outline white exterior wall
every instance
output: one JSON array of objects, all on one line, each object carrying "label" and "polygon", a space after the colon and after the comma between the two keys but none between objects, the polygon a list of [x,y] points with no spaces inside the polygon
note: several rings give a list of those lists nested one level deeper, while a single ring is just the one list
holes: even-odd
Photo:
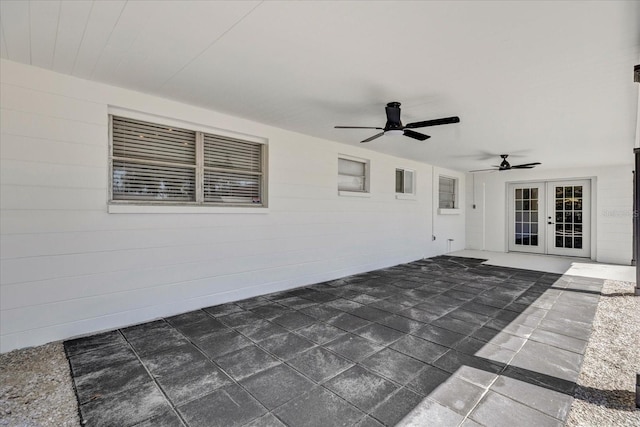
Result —
[{"label": "white exterior wall", "polygon": [[[381,154],[361,148],[318,139],[188,105],[4,60],[0,61],[0,164],[0,352],[113,328],[203,307],[389,266],[445,252],[446,235],[464,246],[464,214],[446,220],[444,240],[432,242],[433,166]],[[269,209],[267,213],[239,213],[237,208],[224,213],[108,213],[108,108],[122,108],[172,120],[256,136],[268,140]],[[337,154],[346,154],[371,160],[371,198],[340,197],[337,191]],[[395,167],[416,170],[416,200],[396,200],[394,191]]]},{"label": "white exterior wall", "polygon": [[[546,170],[542,167],[528,170],[513,170],[506,172],[476,173],[474,178],[471,174],[467,174],[467,217],[466,228],[467,248],[500,252],[507,252],[507,230],[506,183],[511,182],[538,181],[586,178],[592,178],[592,249],[591,258],[599,262],[629,265],[632,258],[632,211],[633,207],[632,192],[632,147],[630,147],[630,164],[611,167],[587,168],[571,168],[560,170]],[[472,208],[474,196],[474,186],[476,210]]]}]

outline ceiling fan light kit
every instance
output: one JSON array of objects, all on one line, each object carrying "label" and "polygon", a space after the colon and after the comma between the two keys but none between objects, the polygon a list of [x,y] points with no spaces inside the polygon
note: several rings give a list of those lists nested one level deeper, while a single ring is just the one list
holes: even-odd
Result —
[{"label": "ceiling fan light kit", "polygon": [[338,129],[373,129],[382,131],[360,142],[363,143],[369,142],[384,135],[391,136],[396,136],[403,135],[418,140],[423,141],[430,138],[430,136],[411,130],[412,129],[448,124],[456,123],[460,122],[459,117],[455,116],[419,122],[415,122],[403,125],[400,118],[400,102],[388,102],[385,108],[387,119],[386,123],[384,127],[341,126],[334,126]]}]

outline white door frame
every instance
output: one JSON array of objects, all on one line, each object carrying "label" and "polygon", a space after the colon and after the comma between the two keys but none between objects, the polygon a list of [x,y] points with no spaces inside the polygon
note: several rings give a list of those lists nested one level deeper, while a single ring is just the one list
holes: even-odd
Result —
[{"label": "white door frame", "polygon": [[[578,178],[568,178],[522,181],[511,181],[505,183],[505,216],[506,220],[505,229],[505,246],[506,252],[536,253],[542,254],[589,258],[596,261],[596,181],[597,177],[582,177]],[[582,219],[584,224],[589,226],[589,242],[583,242],[583,251],[581,256],[565,251],[553,251],[554,241],[550,241],[555,226],[547,224],[549,213],[556,209],[547,206],[552,199],[548,193],[553,184],[560,183],[568,185],[577,182],[586,183],[589,188],[589,200],[582,204],[586,217]],[[515,186],[527,186],[531,188],[541,184],[544,192],[544,198],[539,201],[542,205],[538,222],[539,232],[539,237],[544,243],[539,245],[539,250],[524,251],[511,248],[515,245],[511,243],[514,238],[515,227],[514,198],[511,189]],[[555,222],[555,217],[552,222]]]}]

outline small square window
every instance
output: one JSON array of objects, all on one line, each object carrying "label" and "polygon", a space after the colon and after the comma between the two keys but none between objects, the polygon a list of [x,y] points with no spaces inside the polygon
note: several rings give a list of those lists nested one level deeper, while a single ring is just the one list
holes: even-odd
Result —
[{"label": "small square window", "polygon": [[411,170],[401,169],[396,169],[395,176],[395,192],[402,194],[415,194],[415,181],[414,183],[415,172]]},{"label": "small square window", "polygon": [[341,191],[367,193],[368,191],[368,161],[357,159],[340,157],[338,160],[338,190]]},{"label": "small square window", "polygon": [[439,179],[439,209],[453,209],[457,208],[457,179],[448,177],[440,176]]}]

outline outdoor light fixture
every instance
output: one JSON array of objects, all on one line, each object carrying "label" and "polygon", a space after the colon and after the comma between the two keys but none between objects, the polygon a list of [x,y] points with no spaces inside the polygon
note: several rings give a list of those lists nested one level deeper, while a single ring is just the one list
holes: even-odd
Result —
[{"label": "outdoor light fixture", "polygon": [[387,136],[391,136],[395,137],[398,136],[402,136],[404,135],[404,131],[400,129],[396,129],[398,130],[388,130],[384,132],[384,135]]},{"label": "outdoor light fixture", "polygon": [[640,83],[640,64],[634,66],[634,82],[639,83]]}]

